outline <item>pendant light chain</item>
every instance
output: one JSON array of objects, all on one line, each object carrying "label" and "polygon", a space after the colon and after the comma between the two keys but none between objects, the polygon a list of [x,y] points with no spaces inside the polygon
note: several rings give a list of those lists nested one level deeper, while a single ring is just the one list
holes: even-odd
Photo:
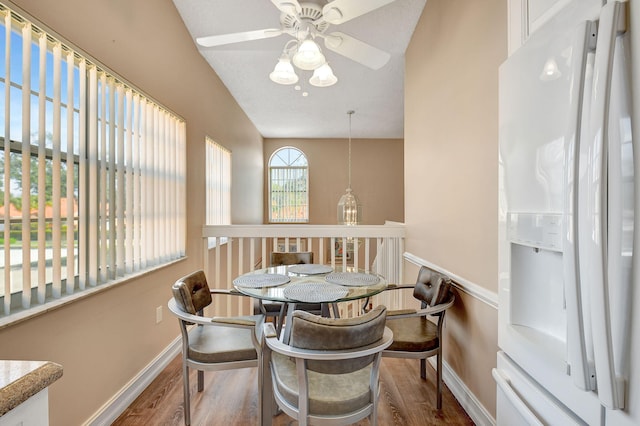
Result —
[{"label": "pendant light chain", "polygon": [[351,152],[352,126],[352,115],[353,115],[355,111],[351,110],[346,113],[349,115],[349,133],[348,154],[348,188],[351,189],[351,156],[352,150]]},{"label": "pendant light chain", "polygon": [[351,169],[352,149],[352,115],[355,111],[351,110],[347,112],[349,119],[348,155],[348,186],[344,195],[342,195],[338,203],[337,212],[338,224],[343,225],[358,225],[362,219],[362,209],[357,197],[353,193],[351,187]]}]

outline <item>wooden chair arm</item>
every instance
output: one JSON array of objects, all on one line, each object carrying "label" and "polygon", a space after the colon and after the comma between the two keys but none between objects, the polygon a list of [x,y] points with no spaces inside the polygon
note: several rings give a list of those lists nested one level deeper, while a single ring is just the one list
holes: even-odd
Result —
[{"label": "wooden chair arm", "polygon": [[388,310],[387,313],[387,317],[392,316],[398,316],[402,315],[406,317],[407,315],[414,316],[411,314],[416,314],[417,310],[415,309],[403,309],[399,310]]},{"label": "wooden chair arm", "polygon": [[213,317],[210,322],[222,325],[235,326],[239,326],[243,328],[250,327],[255,327],[257,321],[249,319],[237,317]]}]

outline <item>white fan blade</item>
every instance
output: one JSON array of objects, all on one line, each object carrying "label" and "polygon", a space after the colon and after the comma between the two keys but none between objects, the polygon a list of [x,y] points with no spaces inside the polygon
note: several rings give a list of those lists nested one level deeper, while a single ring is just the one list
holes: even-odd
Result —
[{"label": "white fan blade", "polygon": [[256,30],[252,31],[209,36],[200,37],[196,38],[196,43],[204,47],[210,47],[241,42],[275,37],[280,35],[284,32],[280,29],[265,29],[261,30]]},{"label": "white fan blade", "polygon": [[379,69],[387,63],[390,58],[390,54],[341,32],[335,32],[325,36],[325,45],[328,49],[364,65],[374,70]]},{"label": "white fan blade", "polygon": [[301,6],[297,0],[271,0],[274,5],[282,12],[287,14],[294,15],[300,14],[302,10]]},{"label": "white fan blade", "polygon": [[333,0],[325,5],[323,8],[323,20],[335,25],[343,23],[377,9],[395,1],[396,0]]}]

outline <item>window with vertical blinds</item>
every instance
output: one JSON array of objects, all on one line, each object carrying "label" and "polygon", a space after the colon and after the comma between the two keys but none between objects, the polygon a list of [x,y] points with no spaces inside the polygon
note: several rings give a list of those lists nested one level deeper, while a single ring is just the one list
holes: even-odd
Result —
[{"label": "window with vertical blinds", "polygon": [[273,153],[269,161],[269,196],[270,200],[269,217],[269,222],[286,223],[303,223],[309,221],[308,172],[308,163],[305,154],[297,148],[289,147],[283,147]]},{"label": "window with vertical blinds", "polygon": [[206,173],[207,177],[206,194],[206,223],[209,225],[231,225],[231,152],[208,137],[206,139]]},{"label": "window with vertical blinds", "polygon": [[0,274],[0,294],[4,316],[38,307],[84,290],[113,282],[184,256],[185,248],[185,156],[186,134],[184,121],[48,31],[0,4],[2,59],[0,70],[1,115],[0,134]]}]

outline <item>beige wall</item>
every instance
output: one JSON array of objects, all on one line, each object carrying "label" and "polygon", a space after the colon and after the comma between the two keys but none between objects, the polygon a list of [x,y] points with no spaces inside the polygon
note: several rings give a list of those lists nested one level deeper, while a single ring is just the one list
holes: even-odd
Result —
[{"label": "beige wall", "polygon": [[[97,1],[75,0],[44,1],[23,0],[16,3],[30,14],[185,119],[187,124],[187,259],[21,323],[0,329],[0,359],[30,359],[55,361],[64,367],[64,376],[49,388],[51,425],[77,425],[84,422],[105,404],[179,335],[177,321],[167,312],[166,303],[171,296],[169,287],[177,278],[202,265],[201,227],[204,221],[204,139],[207,134],[233,152],[233,221],[237,223],[261,223],[263,206],[262,138],[198,52],[171,0],[138,1],[122,0]],[[164,306],[164,321],[155,325],[156,306]]]},{"label": "beige wall", "polygon": [[[50,388],[51,425],[80,424],[97,411],[178,335],[177,325],[165,309],[165,321],[155,325],[155,310],[170,298],[168,287],[175,279],[201,265],[203,255],[199,235],[204,216],[204,138],[206,134],[233,151],[233,223],[258,223],[262,222],[263,150],[261,137],[215,75],[199,55],[170,0],[141,1],[119,0],[100,1],[62,0],[55,2],[20,0],[18,5],[187,120],[188,143],[187,210],[187,259],[14,326],[0,329],[0,359],[43,359],[58,362],[64,366],[64,376]],[[506,2],[499,0],[476,2],[457,0],[429,0],[407,53],[405,146],[398,140],[353,140],[352,187],[365,206],[364,223],[380,224],[387,220],[408,222],[407,250],[493,292],[497,290],[497,192],[497,66],[506,56]],[[447,321],[446,360],[486,408],[495,415],[495,388],[489,372],[496,360],[496,310],[463,293]],[[266,140],[264,148],[265,159],[280,145],[298,146],[310,156],[313,223],[335,223],[336,203],[346,187],[347,149],[345,140],[287,140]],[[416,268],[408,268],[408,280],[413,280]]]},{"label": "beige wall", "polygon": [[[363,223],[370,225],[384,224],[385,220],[404,222],[404,194],[403,139],[353,139],[352,144],[352,170],[351,185],[354,193],[363,205]],[[265,199],[267,199],[268,181],[266,169],[271,155],[278,149],[284,146],[296,147],[304,152],[309,161],[310,209],[310,224],[337,224],[337,204],[348,185],[348,139],[264,139],[265,181]],[[268,203],[265,203],[264,219],[268,220]]]},{"label": "beige wall", "polygon": [[[457,0],[428,0],[406,54],[405,101],[405,219],[407,226],[407,251],[491,292],[497,292],[497,220],[498,66],[507,56],[506,2],[502,0],[470,1]],[[446,322],[445,360],[491,414],[495,417],[495,385],[491,375],[497,349],[497,310],[460,290],[458,300]],[[416,268],[407,268],[407,274],[414,274]]]}]

